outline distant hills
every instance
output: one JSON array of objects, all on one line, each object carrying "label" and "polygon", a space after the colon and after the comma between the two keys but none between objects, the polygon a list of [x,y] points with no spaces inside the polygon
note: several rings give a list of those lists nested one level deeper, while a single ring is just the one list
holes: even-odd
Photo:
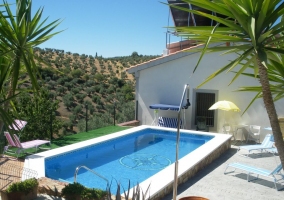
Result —
[{"label": "distant hills", "polygon": [[[85,111],[87,106],[90,121],[92,118],[94,124],[93,127],[99,127],[103,122],[97,119],[108,121],[107,123],[113,123],[114,101],[116,106],[116,123],[120,123],[126,121],[134,119],[134,90],[135,82],[134,77],[124,70],[130,67],[150,60],[159,57],[159,55],[139,55],[136,51],[128,56],[115,57],[109,58],[104,58],[100,56],[94,56],[83,54],[73,53],[62,50],[47,48],[43,49],[39,48],[34,49],[35,54],[41,62],[37,62],[42,79],[38,81],[41,87],[49,88],[51,98],[59,101],[59,108],[57,111],[57,117],[64,121],[65,125],[65,131],[78,132],[84,130]],[[29,88],[29,82],[24,82],[23,85]]]}]

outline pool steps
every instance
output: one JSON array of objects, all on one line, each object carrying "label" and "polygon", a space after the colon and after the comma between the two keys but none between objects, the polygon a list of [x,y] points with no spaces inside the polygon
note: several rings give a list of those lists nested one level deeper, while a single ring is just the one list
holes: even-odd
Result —
[{"label": "pool steps", "polygon": [[93,170],[83,165],[79,166],[78,166],[75,171],[74,176],[74,183],[76,183],[77,179],[77,175],[79,170],[82,168],[83,168],[91,172],[95,175],[99,177],[105,181],[107,182],[107,186],[109,186],[109,181],[104,177]]}]

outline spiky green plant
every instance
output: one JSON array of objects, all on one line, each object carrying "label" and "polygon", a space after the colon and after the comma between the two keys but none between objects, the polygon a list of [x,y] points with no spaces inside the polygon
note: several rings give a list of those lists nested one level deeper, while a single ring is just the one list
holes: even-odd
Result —
[{"label": "spiky green plant", "polygon": [[[284,98],[284,67],[283,69],[284,63],[284,55],[274,54],[274,56],[270,55],[269,61],[270,61],[268,64],[269,66],[267,70],[269,82],[270,82],[270,87],[271,93],[273,97],[274,102]],[[256,94],[255,96],[244,111],[242,112],[244,113],[246,112],[256,99],[263,98],[262,92],[262,88],[259,84],[255,86],[244,86],[240,87],[237,91],[246,92],[255,92]],[[245,71],[242,75],[255,79],[255,78],[259,79],[259,75],[255,76],[255,74],[253,73],[245,73]],[[255,67],[253,66],[248,66],[253,69]]]},{"label": "spiky green plant", "polygon": [[18,83],[20,73],[24,72],[28,74],[31,83],[34,91],[38,91],[37,77],[38,73],[35,61],[36,58],[33,51],[33,48],[43,43],[60,32],[51,33],[59,25],[60,21],[56,20],[48,24],[46,24],[47,19],[42,20],[43,8],[38,9],[34,16],[32,17],[32,0],[16,0],[16,12],[12,12],[8,3],[7,0],[3,0],[4,4],[0,6],[2,9],[0,13],[0,74],[0,95],[1,99],[0,118],[1,116],[0,131],[1,131],[4,123],[11,124],[11,120],[6,112],[10,108],[8,99],[15,95]]}]

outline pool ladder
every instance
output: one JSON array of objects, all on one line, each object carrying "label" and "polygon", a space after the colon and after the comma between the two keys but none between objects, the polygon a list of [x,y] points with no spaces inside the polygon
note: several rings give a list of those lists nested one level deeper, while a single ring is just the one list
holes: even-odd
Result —
[{"label": "pool ladder", "polygon": [[74,176],[74,183],[78,182],[77,181],[77,177],[78,171],[82,168],[83,168],[91,172],[102,179],[107,182],[107,189],[109,186],[109,181],[104,177],[93,170],[88,168],[88,167],[81,165],[83,166],[78,166],[75,171]]}]

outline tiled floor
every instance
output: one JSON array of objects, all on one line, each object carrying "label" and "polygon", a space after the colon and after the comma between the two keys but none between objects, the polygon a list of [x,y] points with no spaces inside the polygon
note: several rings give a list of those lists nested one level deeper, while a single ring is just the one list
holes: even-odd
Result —
[{"label": "tiled floor", "polygon": [[[247,181],[247,177],[245,171],[237,170],[232,173],[224,174],[227,163],[238,162],[253,166],[270,170],[274,169],[280,162],[279,157],[269,153],[253,154],[250,158],[242,156],[241,155],[248,152],[241,150],[237,152],[238,146],[232,145],[232,148],[230,149],[219,158],[202,170],[197,173],[194,177],[178,187],[178,194],[177,199],[189,196],[200,196],[205,197],[211,200],[234,200],[238,199],[245,200],[284,200],[284,180],[281,181],[282,189],[278,192],[274,187],[273,180],[260,176],[258,180],[254,180],[250,182]],[[162,200],[169,200],[173,199],[173,194],[169,194]],[[228,172],[233,170],[228,169]],[[281,174],[284,174],[283,169]],[[245,143],[240,145],[246,145]],[[278,186],[281,187],[280,183]]]}]

